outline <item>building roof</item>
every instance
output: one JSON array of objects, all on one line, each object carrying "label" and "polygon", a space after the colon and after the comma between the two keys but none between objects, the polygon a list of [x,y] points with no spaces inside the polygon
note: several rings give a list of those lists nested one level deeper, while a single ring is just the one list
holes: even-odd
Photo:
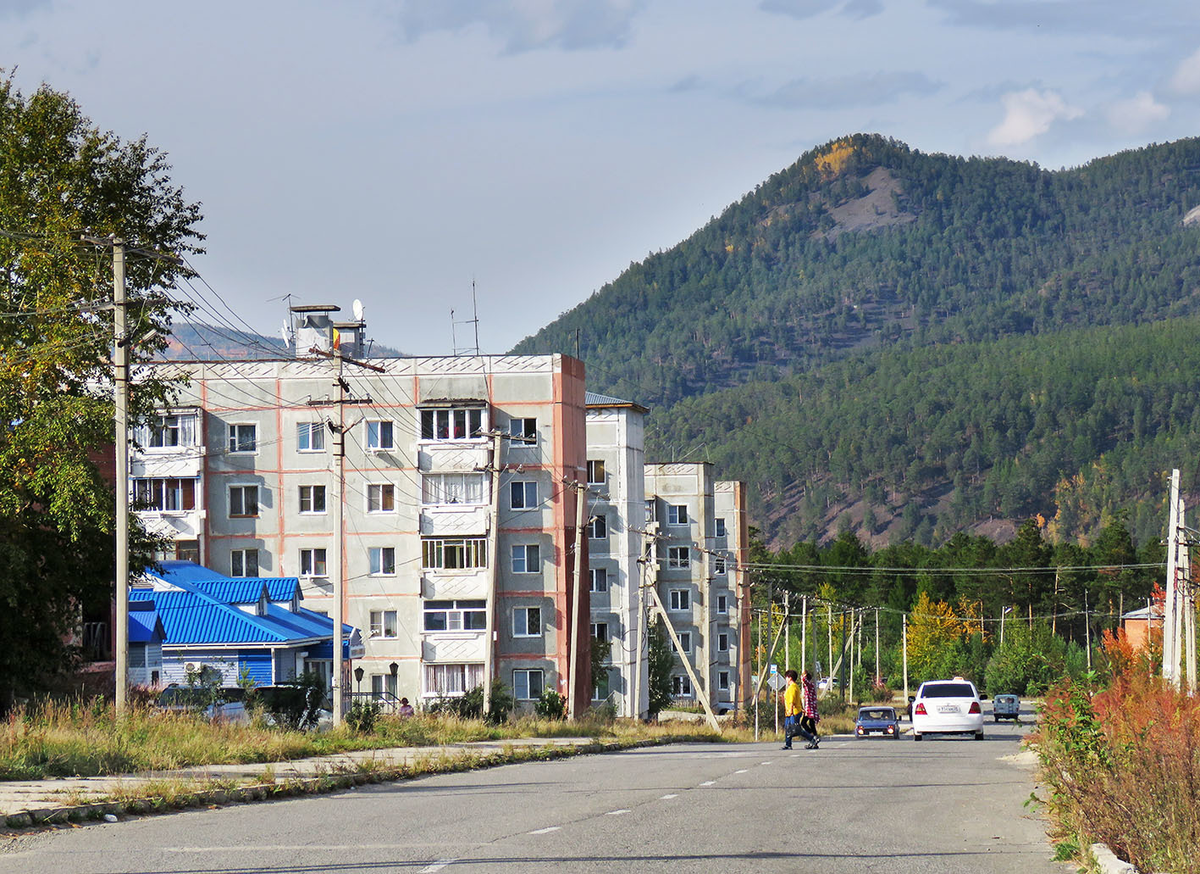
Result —
[{"label": "building roof", "polygon": [[649,413],[648,408],[634,402],[613,397],[589,391],[585,391],[585,405],[588,407],[624,407],[631,408],[643,413]]},{"label": "building roof", "polygon": [[172,560],[160,562],[161,571],[148,571],[150,575],[171,585],[203,592],[224,603],[248,604],[257,603],[265,586],[268,599],[273,602],[289,602],[298,596],[300,585],[298,577],[267,578],[259,577],[231,578],[189,561]]},{"label": "building roof", "polygon": [[162,643],[166,638],[166,632],[160,617],[153,603],[131,603],[129,611],[128,634],[129,643]]}]

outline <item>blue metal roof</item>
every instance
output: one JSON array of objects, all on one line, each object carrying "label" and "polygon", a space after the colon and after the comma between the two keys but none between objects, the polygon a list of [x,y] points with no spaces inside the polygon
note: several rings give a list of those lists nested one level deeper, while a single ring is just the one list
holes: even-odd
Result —
[{"label": "blue metal roof", "polygon": [[[186,584],[192,589],[207,594],[219,601],[234,604],[254,604],[258,602],[265,586],[268,600],[275,602],[289,602],[295,597],[300,586],[298,578],[241,578],[195,581]],[[163,575],[165,582],[175,583],[171,576]]]},{"label": "blue metal roof", "polygon": [[628,407],[633,408],[643,413],[649,412],[648,408],[635,402],[626,400],[589,391],[585,391],[585,406],[592,407]]},{"label": "blue metal roof", "polygon": [[129,611],[128,634],[129,643],[162,643],[166,638],[165,628],[153,602],[148,603],[131,603]]}]

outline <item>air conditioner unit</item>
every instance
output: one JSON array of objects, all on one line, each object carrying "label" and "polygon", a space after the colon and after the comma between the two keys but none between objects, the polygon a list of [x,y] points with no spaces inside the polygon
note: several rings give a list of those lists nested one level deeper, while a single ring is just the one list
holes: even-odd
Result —
[{"label": "air conditioner unit", "polygon": [[199,672],[202,666],[198,663],[194,662],[187,662],[185,665],[185,671],[190,674]]}]

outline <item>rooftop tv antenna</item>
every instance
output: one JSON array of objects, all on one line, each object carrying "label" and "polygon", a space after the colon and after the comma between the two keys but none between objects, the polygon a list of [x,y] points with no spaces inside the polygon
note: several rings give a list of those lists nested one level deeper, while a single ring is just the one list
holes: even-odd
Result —
[{"label": "rooftop tv antenna", "polygon": [[[455,356],[462,354],[471,354],[477,356],[481,355],[479,343],[478,328],[479,321],[477,311],[476,284],[473,278],[472,284],[473,319],[455,321],[453,308],[451,311],[452,341]],[[461,324],[470,324],[474,326],[474,347],[466,347],[460,352],[457,346],[455,326]]]}]

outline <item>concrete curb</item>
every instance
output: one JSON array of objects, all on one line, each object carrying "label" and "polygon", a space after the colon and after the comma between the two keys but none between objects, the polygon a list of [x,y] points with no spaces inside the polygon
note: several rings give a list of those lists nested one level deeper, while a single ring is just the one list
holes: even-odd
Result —
[{"label": "concrete curb", "polygon": [[1105,843],[1095,843],[1090,846],[1090,853],[1097,864],[1102,874],[1139,874],[1138,869],[1130,863],[1120,860]]},{"label": "concrete curb", "polygon": [[[232,787],[218,775],[199,776],[194,769],[179,781],[183,788],[169,797],[153,793],[113,800],[37,805],[4,813],[3,831],[11,831],[101,820],[112,817],[166,813],[203,806],[243,803],[336,791],[366,784],[392,782],[429,775],[487,768],[513,763],[619,751],[689,741],[685,738],[653,738],[635,741],[573,741],[569,739],[516,739],[441,747],[435,756],[426,748],[360,751],[366,755],[356,760],[347,757],[330,756],[290,762],[260,763],[239,775],[250,783]],[[385,753],[405,752],[404,761],[389,761]],[[290,767],[291,773],[277,777],[274,771]],[[113,788],[120,790],[122,777],[113,778]],[[310,773],[300,773],[301,766],[312,769]],[[258,770],[258,781],[248,770]],[[46,786],[53,786],[56,781],[48,780]]]}]

